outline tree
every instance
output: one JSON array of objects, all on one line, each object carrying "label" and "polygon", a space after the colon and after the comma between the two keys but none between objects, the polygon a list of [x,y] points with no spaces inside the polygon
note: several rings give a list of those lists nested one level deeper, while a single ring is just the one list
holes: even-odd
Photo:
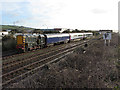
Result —
[{"label": "tree", "polygon": [[44,32],[39,29],[35,29],[34,28],[33,33],[37,33],[42,34]]},{"label": "tree", "polygon": [[43,31],[44,34],[51,33],[61,33],[58,31]]},{"label": "tree", "polygon": [[76,29],[71,32],[73,33],[79,33],[82,32],[77,29]]},{"label": "tree", "polygon": [[63,31],[63,33],[70,33],[70,29],[66,29],[68,30]]}]

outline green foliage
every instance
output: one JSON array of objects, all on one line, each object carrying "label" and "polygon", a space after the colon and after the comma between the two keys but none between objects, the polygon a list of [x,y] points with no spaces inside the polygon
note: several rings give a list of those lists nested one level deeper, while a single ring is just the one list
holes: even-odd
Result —
[{"label": "green foliage", "polygon": [[93,35],[95,36],[99,35],[99,32],[95,31],[92,31]]},{"label": "green foliage", "polygon": [[29,30],[35,30],[32,28],[20,26],[8,25],[0,25],[2,27],[2,31],[11,30],[10,33],[14,34],[15,33],[25,33]]},{"label": "green foliage", "polygon": [[71,33],[70,30],[71,29],[66,29],[68,30],[63,31],[63,33]]},{"label": "green foliage", "polygon": [[80,33],[81,31],[77,29],[76,29],[71,32],[73,33]]},{"label": "green foliage", "polygon": [[82,33],[89,32],[93,32],[90,30],[80,30],[76,29],[71,32],[73,33]]},{"label": "green foliage", "polygon": [[7,35],[9,36],[4,36],[2,39],[2,50],[5,51],[16,49],[16,41],[14,37],[12,36],[14,35]]},{"label": "green foliage", "polygon": [[33,33],[37,33],[42,34],[44,32],[39,29],[35,29],[34,28]]},{"label": "green foliage", "polygon": [[12,36],[14,35],[4,35],[6,36],[2,37],[2,41],[7,41],[9,39],[16,39]]},{"label": "green foliage", "polygon": [[118,85],[117,85],[112,89],[115,90],[120,90],[120,86]]}]

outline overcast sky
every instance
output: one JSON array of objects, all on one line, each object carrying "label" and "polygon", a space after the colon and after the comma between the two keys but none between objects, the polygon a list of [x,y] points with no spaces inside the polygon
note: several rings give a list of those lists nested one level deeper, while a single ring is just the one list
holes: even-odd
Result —
[{"label": "overcast sky", "polygon": [[5,25],[13,25],[14,22],[16,24],[14,25],[19,25],[36,28],[67,28],[76,29],[93,30],[108,29],[112,29],[117,30],[118,28],[118,1],[120,0],[1,0],[0,3],[0,14],[2,17],[2,22],[0,22],[0,24]]}]

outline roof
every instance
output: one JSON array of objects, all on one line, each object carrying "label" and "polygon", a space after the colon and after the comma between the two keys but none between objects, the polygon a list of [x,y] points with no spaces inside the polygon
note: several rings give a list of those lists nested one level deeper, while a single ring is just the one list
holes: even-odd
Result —
[{"label": "roof", "polygon": [[100,30],[98,31],[105,32],[112,32],[114,30]]}]

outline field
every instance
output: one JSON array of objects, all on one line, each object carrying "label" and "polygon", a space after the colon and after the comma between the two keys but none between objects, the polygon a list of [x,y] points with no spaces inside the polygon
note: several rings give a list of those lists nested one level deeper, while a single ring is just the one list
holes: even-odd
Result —
[{"label": "field", "polygon": [[120,46],[118,43],[118,35],[116,34],[114,34],[112,38],[110,46],[104,46],[104,42],[101,38],[101,40],[95,40],[95,41],[92,45],[88,45],[88,47],[80,47],[74,50],[74,52],[67,56],[63,59],[58,62],[48,65],[47,65],[40,69],[39,70],[38,72],[31,76],[28,76],[27,78],[12,85],[9,85],[8,88],[50,88],[54,87],[71,88],[120,88],[120,63],[119,59],[120,53],[118,53],[120,48]]}]

